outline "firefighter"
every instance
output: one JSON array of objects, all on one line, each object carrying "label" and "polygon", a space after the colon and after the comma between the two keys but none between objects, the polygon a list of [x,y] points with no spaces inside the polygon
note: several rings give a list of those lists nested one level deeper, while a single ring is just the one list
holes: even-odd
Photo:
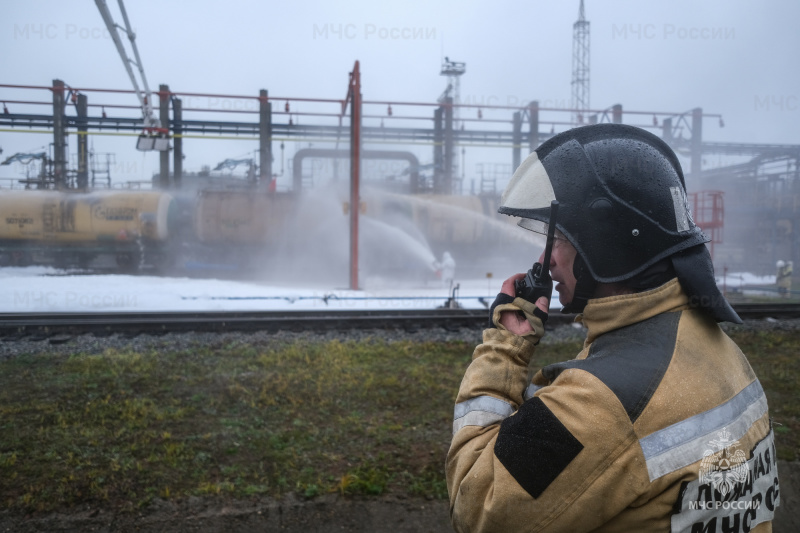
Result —
[{"label": "firefighter", "polygon": [[661,139],[643,130],[617,123],[579,127],[552,137],[528,157],[516,171],[502,197],[501,213],[519,217],[522,228],[545,233],[552,199],[560,202],[549,268],[565,312],[574,313],[586,329],[585,345],[575,359],[546,366],[528,379],[528,364],[543,334],[549,306],[545,297],[534,303],[515,296],[514,282],[522,273],[505,281],[490,314],[490,323],[462,381],[454,410],[453,437],[445,464],[452,522],[457,531],[483,532],[546,531],[703,531],[736,530],[769,531],[779,497],[774,440],[764,391],[742,352],[717,324],[721,321],[742,322],[716,287],[706,237],[695,224],[688,209],[683,173],[675,154]]},{"label": "firefighter", "polygon": [[776,280],[779,295],[783,298],[789,298],[791,294],[792,274],[793,266],[792,261],[788,261],[778,260],[776,264],[777,271]]},{"label": "firefighter", "polygon": [[445,287],[452,290],[455,274],[455,270],[456,266],[455,261],[452,256],[448,251],[444,251],[442,260],[440,264],[441,270],[442,281]]}]

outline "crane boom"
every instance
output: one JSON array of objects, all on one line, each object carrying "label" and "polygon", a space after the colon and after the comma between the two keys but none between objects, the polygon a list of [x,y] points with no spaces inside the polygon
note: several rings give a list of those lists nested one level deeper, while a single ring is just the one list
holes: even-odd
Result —
[{"label": "crane boom", "polygon": [[[153,113],[151,94],[136,43],[136,36],[132,29],[122,0],[117,0],[125,27],[116,24],[105,0],[95,0],[96,5],[107,28],[130,79],[142,109],[144,130],[137,143],[137,148],[146,151],[156,149],[162,151],[170,149],[165,130],[161,126],[160,122]],[[118,29],[124,31],[128,38],[135,60],[130,59],[120,36]],[[141,87],[133,68],[133,64],[137,67],[138,73],[141,80]]]}]

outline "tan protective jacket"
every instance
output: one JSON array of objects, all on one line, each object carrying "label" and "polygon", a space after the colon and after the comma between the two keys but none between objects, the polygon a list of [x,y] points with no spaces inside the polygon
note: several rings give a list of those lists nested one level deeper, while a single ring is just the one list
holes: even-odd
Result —
[{"label": "tan protective jacket", "polygon": [[499,329],[487,329],[462,382],[455,406],[453,437],[446,464],[452,523],[458,532],[606,531],[635,532],[653,531],[722,532],[771,531],[771,521],[779,501],[776,456],[766,398],[746,358],[732,340],[702,311],[689,309],[689,300],[676,279],[656,289],[642,293],[590,300],[581,319],[588,330],[584,347],[576,359],[544,367],[528,384],[527,367],[534,350],[534,342]]}]

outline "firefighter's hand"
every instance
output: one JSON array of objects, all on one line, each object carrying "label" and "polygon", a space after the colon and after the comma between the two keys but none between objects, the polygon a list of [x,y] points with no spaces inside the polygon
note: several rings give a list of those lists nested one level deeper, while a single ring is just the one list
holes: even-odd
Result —
[{"label": "firefighter's hand", "polygon": [[524,272],[512,276],[503,282],[500,293],[508,296],[504,299],[511,302],[501,306],[495,311],[500,311],[498,316],[493,317],[493,321],[499,326],[517,335],[524,336],[535,336],[537,341],[544,333],[544,324],[547,320],[549,305],[549,300],[545,297],[540,297],[535,304],[516,297],[514,285],[516,281],[525,277]]}]

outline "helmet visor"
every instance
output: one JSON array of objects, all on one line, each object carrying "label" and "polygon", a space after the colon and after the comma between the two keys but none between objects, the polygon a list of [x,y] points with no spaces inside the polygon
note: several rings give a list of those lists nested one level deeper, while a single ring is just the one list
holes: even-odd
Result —
[{"label": "helmet visor", "polygon": [[[525,229],[546,237],[549,229],[549,223],[533,219],[521,218],[517,223],[518,226]],[[561,240],[570,242],[569,240],[557,227],[554,233],[554,238],[556,241]]]},{"label": "helmet visor", "polygon": [[501,208],[516,210],[531,210],[545,208],[549,208],[551,201],[556,200],[555,194],[550,179],[544,166],[539,159],[537,152],[532,152],[522,163],[513,175],[501,198]]},{"label": "helmet visor", "polygon": [[517,224],[520,227],[533,232],[546,236],[549,225],[547,222],[542,221],[534,219],[524,218],[520,218]]}]

